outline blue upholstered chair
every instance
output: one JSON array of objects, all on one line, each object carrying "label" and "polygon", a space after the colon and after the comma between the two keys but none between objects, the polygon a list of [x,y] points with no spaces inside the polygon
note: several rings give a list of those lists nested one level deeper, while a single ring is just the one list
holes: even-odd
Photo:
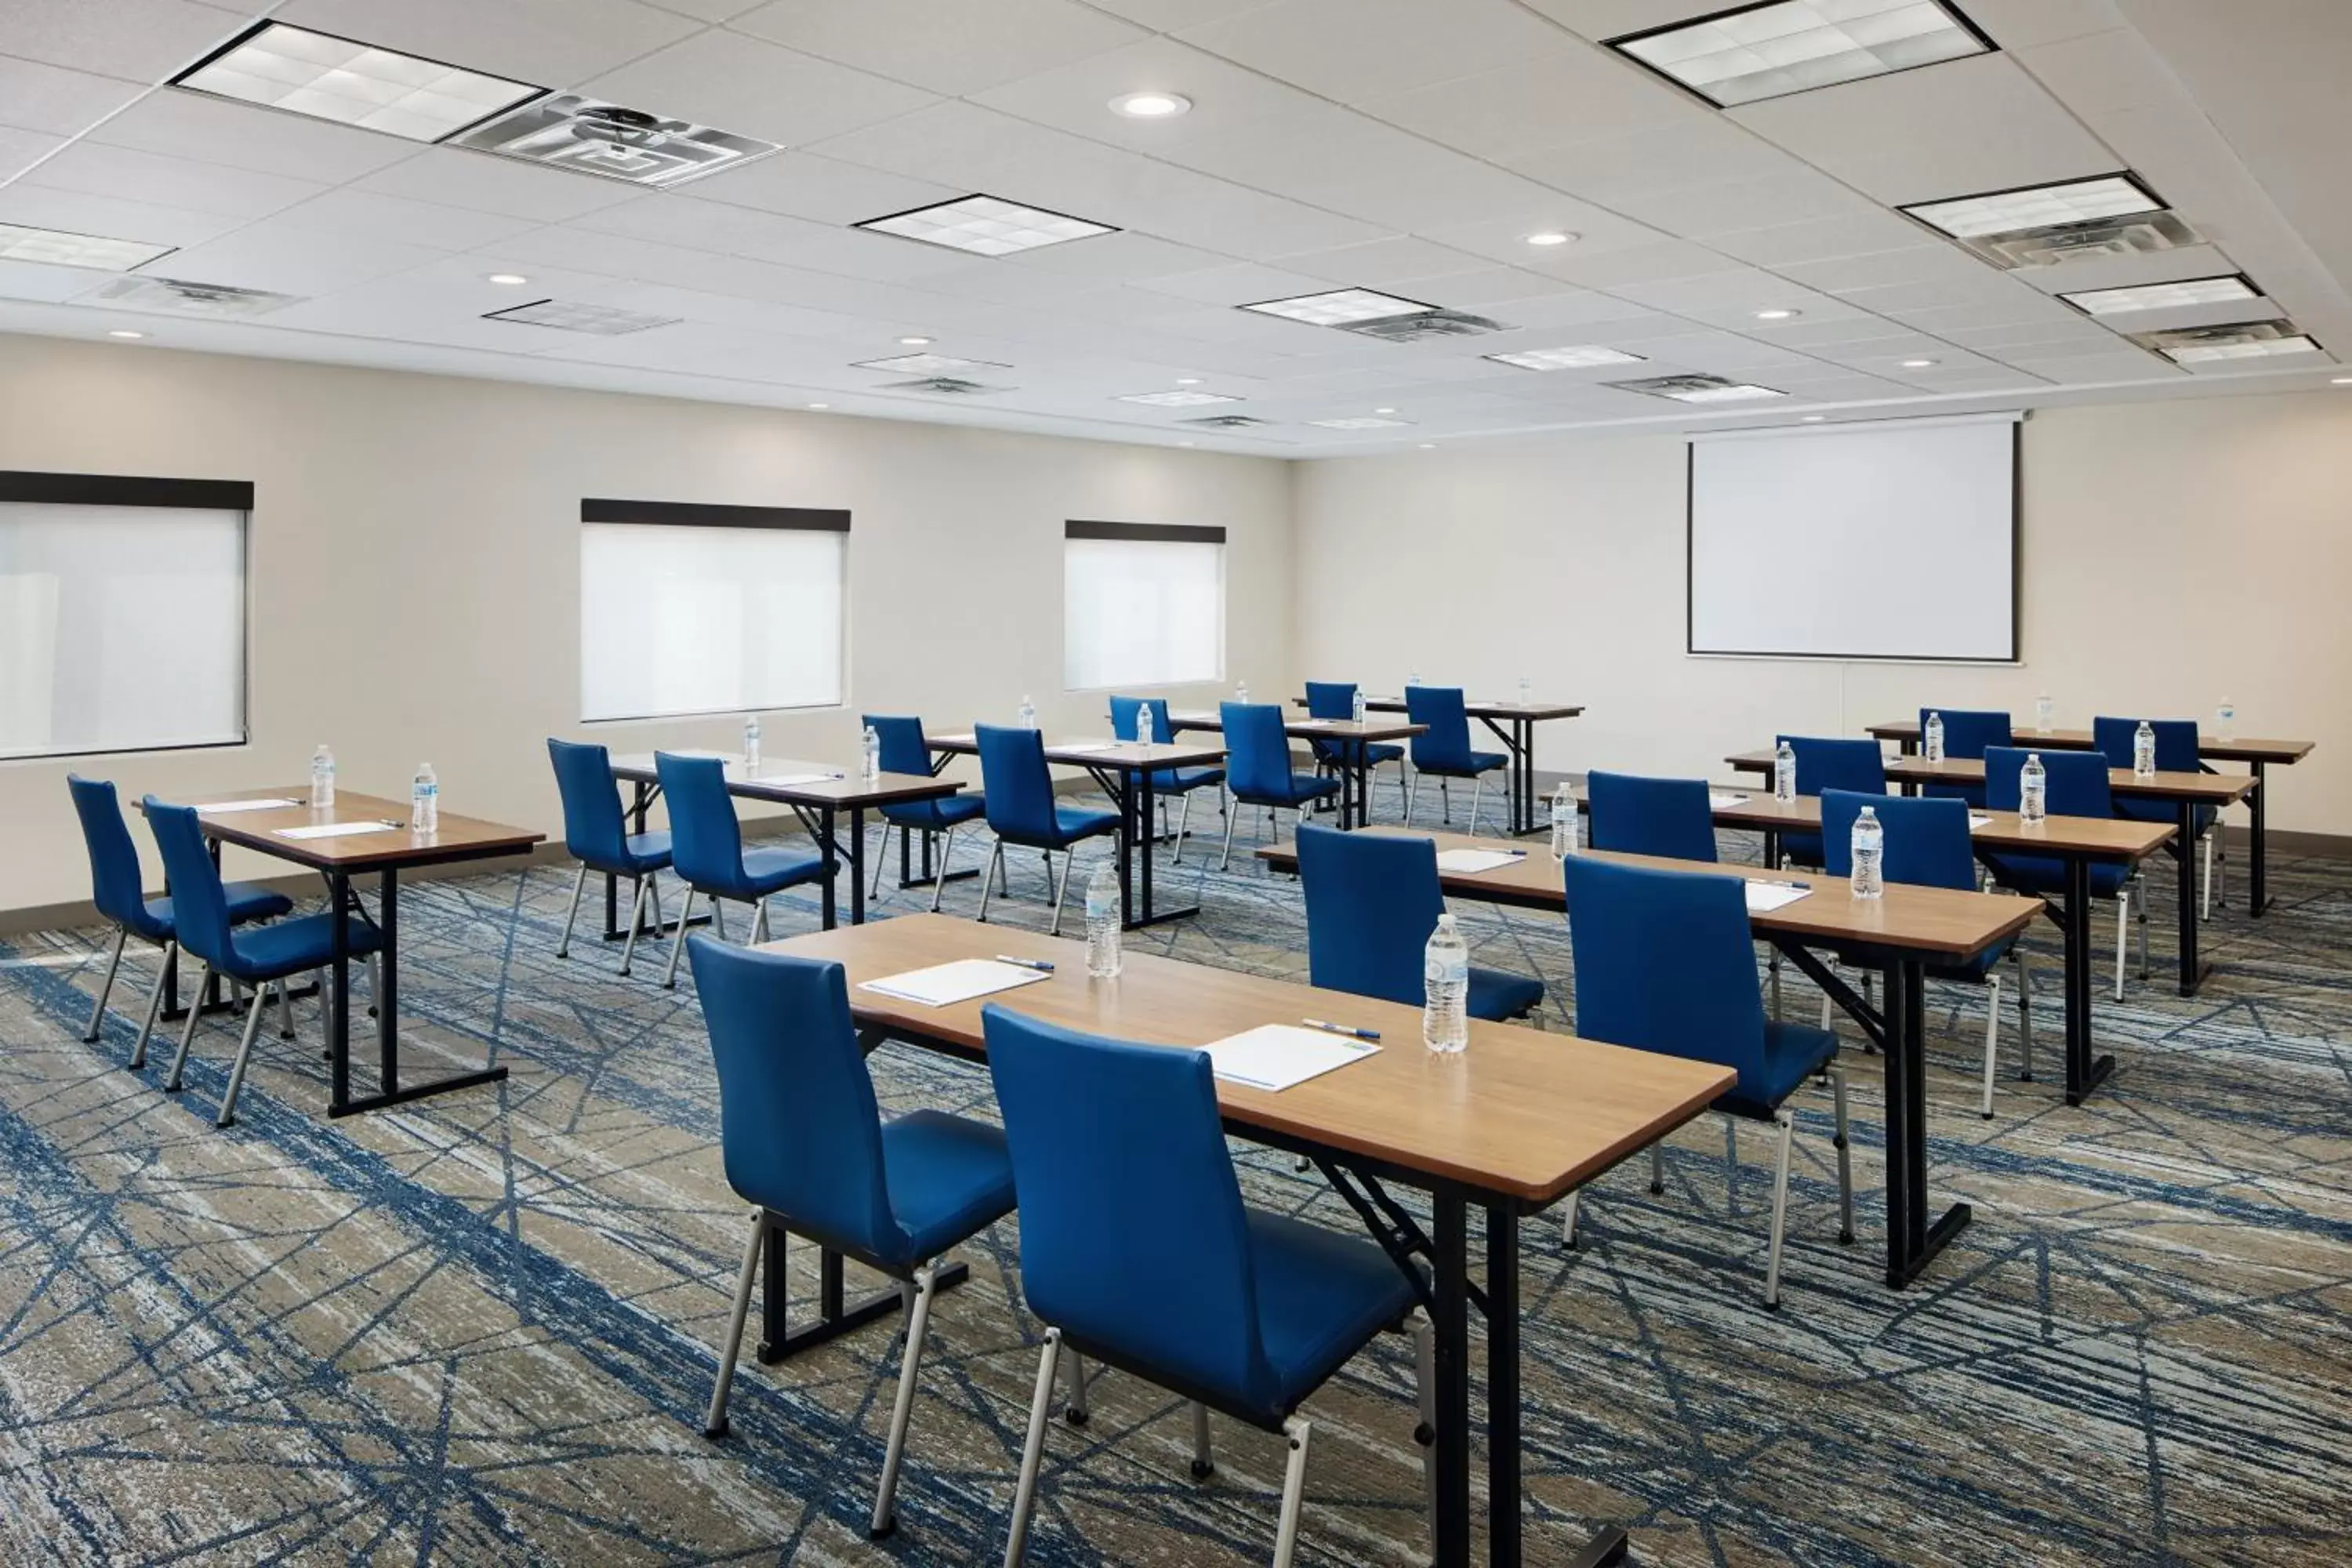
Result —
[{"label": "blue upholstered chair", "polygon": [[[1975,891],[1979,885],[1967,804],[1958,800],[1885,795],[1883,792],[1852,792],[1832,789],[1821,795],[1827,877],[1850,878],[1852,826],[1864,805],[1874,809],[1884,832],[1882,870],[1885,881]],[[2020,940],[2014,935],[1964,963],[1927,965],[1927,977],[1986,986],[1990,991],[1983,1048],[1980,1115],[1991,1118],[2000,1018],[2001,979],[1997,967],[2003,956],[2011,960],[2017,974],[2020,1029],[2023,1043],[2022,1080],[2032,1079],[2031,978]],[[1832,1028],[1832,1005],[1824,993],[1821,1026]]]},{"label": "blue upholstered chair", "polygon": [[1298,811],[1302,823],[1307,807],[1339,793],[1339,780],[1295,772],[1282,710],[1277,705],[1224,702],[1220,709],[1222,727],[1228,755],[1228,786],[1237,807],[1228,813],[1221,870],[1229,868],[1234,830],[1241,805],[1257,805],[1267,810],[1270,839],[1278,838],[1278,808]]},{"label": "blue upholstered chair", "polygon": [[1083,1391],[1087,1356],[1192,1401],[1196,1478],[1210,1474],[1209,1410],[1287,1438],[1287,1460],[1275,1563],[1288,1565],[1295,1551],[1310,1426],[1296,1408],[1380,1331],[1410,1328],[1420,1368],[1422,1442],[1433,1426],[1431,1341],[1413,1283],[1375,1244],[1300,1220],[1244,1206],[1224,1139],[1209,1059],[1204,1052],[1124,1043],[1063,1030],[992,1004],[983,1009],[986,1047],[1021,1199],[1021,1279],[1027,1307],[1046,1327],[1004,1562],[1011,1568],[1023,1561],[1059,1361],[1068,1355],[1071,1388]]},{"label": "blue upholstered chair", "polygon": [[[2045,770],[2045,804],[2049,815],[2111,818],[2114,804],[2106,758],[2095,752],[2055,751],[2037,753],[2027,748],[1990,749],[1985,756],[1988,809],[2012,812],[2019,809],[2021,769],[2029,755],[2041,755]],[[2065,862],[2055,857],[1988,851],[1981,858],[1997,883],[2018,893],[2062,897],[2065,890]],[[2122,1001],[2127,933],[2130,926],[2131,869],[2116,862],[2094,862],[2086,868],[2091,897],[2116,900],[2117,910],[2113,995]],[[2147,933],[2141,927],[2141,972],[2145,979],[2147,966]],[[2089,911],[2068,910],[2069,919],[2087,919]]]},{"label": "blue upholstered chair", "polygon": [[[1841,1193],[1840,1243],[1852,1244],[1852,1194],[1845,1087],[1835,1035],[1812,1026],[1767,1022],[1757,978],[1752,939],[1742,882],[1726,875],[1670,871],[1572,856],[1562,863],[1576,981],[1576,1032],[1580,1037],[1730,1067],[1738,1081],[1715,1106],[1733,1120],[1770,1121],[1778,1129],[1771,1228],[1764,1304],[1777,1310],[1793,1121],[1785,1104],[1811,1075],[1826,1071],[1832,1083]],[[1661,1147],[1652,1146],[1652,1192],[1664,1191]]]},{"label": "blue upholstered chair", "polygon": [[[1885,795],[1887,787],[1879,742],[1869,739],[1816,738],[1785,735],[1776,737],[1775,746],[1786,740],[1794,754],[1797,794],[1801,796],[1819,796],[1831,790]],[[1824,866],[1822,835],[1811,832],[1787,832],[1779,837],[1782,863],[1815,867]]]},{"label": "blue upholstered chair", "polygon": [[[2006,711],[1920,709],[1923,755],[1925,730],[1930,715],[1940,713],[1944,727],[1944,753],[1948,760],[1974,760],[1983,758],[1989,748],[2010,746],[2012,742],[2011,718]],[[1975,809],[1986,809],[1987,795],[1983,785],[1971,784],[1936,784],[1923,786],[1922,794],[1929,797],[1964,799]]]},{"label": "blue upholstered chair", "polygon": [[672,864],[672,836],[667,832],[628,833],[605,746],[568,742],[551,737],[547,742],[563,808],[566,848],[581,864],[555,956],[566,957],[586,879],[592,870],[629,879],[634,885],[629,925],[618,973],[630,973],[635,946],[648,906],[656,935],[665,929],[656,874]]},{"label": "blue upholstered chair", "polygon": [[869,1532],[882,1538],[895,1528],[894,1504],[940,1257],[1013,1210],[1014,1186],[1003,1133],[990,1126],[926,1108],[884,1123],[850,1013],[841,964],[729,947],[698,933],[688,941],[720,1089],[722,1152],[728,1184],[755,1209],[704,1433],[714,1439],[727,1435],[726,1403],[771,1222],[898,1280],[910,1298],[897,1395]]},{"label": "blue upholstered chair", "polygon": [[[984,816],[984,800],[980,794],[965,790],[952,796],[880,806],[879,815],[887,825],[883,839],[887,845],[887,826],[930,835],[944,835],[936,866],[930,910],[937,913],[957,828]],[[919,716],[864,715],[863,723],[875,731],[879,743],[878,762],[881,772],[920,776],[932,773],[931,755]],[[873,892],[878,897],[885,856],[877,852]]]},{"label": "blue upholstered chair", "polygon": [[[686,887],[677,927],[682,938],[698,892],[710,900],[714,928],[724,937],[723,900],[750,903],[755,910],[748,941],[755,944],[767,940],[769,926],[766,899],[785,888],[821,882],[828,872],[824,858],[779,847],[746,850],[721,758],[656,752],[656,764],[671,828],[674,869]],[[678,959],[686,944],[674,942],[664,980],[664,987],[674,987]]]},{"label": "blue upholstered chair", "polygon": [[[1367,821],[1370,814],[1370,775],[1384,763],[1397,763],[1401,795],[1404,793],[1403,759],[1406,752],[1402,745],[1384,742],[1356,743],[1345,741],[1316,739],[1310,744],[1319,766],[1332,772],[1353,765],[1355,752],[1360,750],[1367,774],[1367,798],[1364,804]],[[1351,721],[1354,717],[1354,702],[1358,688],[1354,682],[1305,682],[1306,707],[1310,719]]]},{"label": "blue upholstered chair", "polygon": [[[1181,863],[1192,795],[1196,790],[1223,785],[1226,775],[1222,766],[1156,770],[1151,776],[1151,788],[1162,812],[1161,832],[1168,831],[1165,817],[1171,797],[1181,798],[1175,830],[1174,858]],[[1114,735],[1122,741],[1172,744],[1175,735],[1165,699],[1142,699],[1112,695],[1108,702]]]},{"label": "blue upholstered chair", "polygon": [[[200,994],[207,975],[215,972],[252,990],[253,994],[241,1041],[215,1124],[229,1127],[271,984],[294,974],[325,968],[332,963],[336,920],[343,920],[349,954],[372,956],[382,949],[381,931],[363,917],[333,910],[237,932],[232,921],[226,889],[207,849],[195,810],[165,804],[151,795],[142,802],[172,885],[175,931],[182,949],[202,962],[196,985]],[[202,1008],[192,999],[164,1090],[177,1092]]]},{"label": "blue upholstered chair", "polygon": [[[1342,831],[1302,824],[1296,845],[1308,925],[1310,984],[1420,1007],[1425,1001],[1424,947],[1444,907],[1433,842],[1428,838]],[[1472,1017],[1498,1021],[1526,1016],[1540,1006],[1546,991],[1542,980],[1475,966],[1470,971],[1467,1011]]]},{"label": "blue upholstered chair", "polygon": [[1709,787],[1704,781],[1645,777],[1595,770],[1587,776],[1591,848],[1712,863],[1717,857]]},{"label": "blue upholstered chair", "polygon": [[1462,689],[1408,686],[1404,692],[1408,721],[1427,729],[1411,739],[1412,784],[1406,805],[1406,819],[1410,823],[1421,774],[1440,777],[1444,822],[1450,823],[1450,780],[1457,776],[1475,780],[1469,832],[1476,834],[1484,775],[1507,765],[1507,753],[1473,749]]},{"label": "blue upholstered chair", "polygon": [[[86,779],[68,773],[68,787],[79,819],[91,868],[93,902],[100,916],[116,925],[117,937],[82,1039],[96,1042],[128,939],[133,935],[159,948],[158,967],[129,1065],[132,1069],[143,1068],[148,1043],[160,1011],[165,973],[178,946],[173,898],[149,899],[143,895],[139,860],[112,782]],[[221,889],[227,917],[232,925],[273,919],[291,911],[291,901],[277,892],[252,884],[234,883]]]},{"label": "blue upholstered chair", "polygon": [[[1004,887],[1005,847],[1008,844],[1038,849],[1044,855],[1053,902],[1052,934],[1058,934],[1064,905],[1074,868],[1076,844],[1087,838],[1118,833],[1119,818],[1116,812],[1058,805],[1040,732],[1029,728],[979,725],[975,732],[982,767],[988,824],[996,837],[989,868],[998,889]],[[986,921],[992,889],[985,872],[979,919]],[[1054,879],[1052,855],[1058,850],[1065,855],[1059,883]]]},{"label": "blue upholstered chair", "polygon": [[[2154,738],[2156,768],[2160,772],[2198,773],[2206,770],[2201,761],[2199,726],[2196,721],[2148,720]],[[2094,743],[2111,769],[2132,770],[2134,743],[2139,719],[2099,717],[2094,719]],[[2192,827],[2202,851],[2200,918],[2209,918],[2215,888],[2219,813],[2213,806],[2198,806],[2192,812]],[[2177,824],[2177,808],[2168,801],[2120,797],[2114,802],[2115,814],[2129,820]],[[2147,919],[2146,884],[2143,875],[2137,917],[2144,928]],[[2221,857],[2226,867],[2225,847]]]}]

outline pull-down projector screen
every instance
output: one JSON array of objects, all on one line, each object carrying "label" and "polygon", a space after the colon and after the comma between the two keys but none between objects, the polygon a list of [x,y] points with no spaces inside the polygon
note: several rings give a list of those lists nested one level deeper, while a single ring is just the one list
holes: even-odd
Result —
[{"label": "pull-down projector screen", "polygon": [[2005,415],[1694,437],[1688,449],[1688,650],[1695,654],[1810,658],[2006,661],[2016,658],[2019,415]]}]

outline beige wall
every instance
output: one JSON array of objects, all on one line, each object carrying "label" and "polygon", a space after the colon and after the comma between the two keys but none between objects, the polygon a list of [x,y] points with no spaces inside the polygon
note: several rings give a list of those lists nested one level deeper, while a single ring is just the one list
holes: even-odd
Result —
[{"label": "beige wall", "polygon": [[315,743],[333,745],[342,787],[402,797],[417,762],[436,763],[446,808],[561,831],[544,736],[590,737],[621,750],[739,742],[736,720],[582,726],[578,721],[577,526],[583,496],[848,508],[853,512],[848,709],[766,718],[766,754],[852,760],[859,709],[920,712],[938,729],[1011,717],[1026,692],[1047,726],[1100,733],[1103,700],[1061,690],[1061,527],[1069,517],[1228,527],[1227,668],[1271,691],[1290,682],[1289,476],[1276,460],[258,360],[0,336],[0,468],[252,479],[257,488],[251,551],[250,745],[236,748],[0,764],[1,911],[86,899],[89,875],[62,778],[69,767],[118,779],[127,799],[301,782]]},{"label": "beige wall", "polygon": [[2352,393],[2323,393],[2059,410],[2035,415],[2024,432],[2022,665],[2003,668],[1688,658],[1685,648],[1685,457],[1680,437],[1643,435],[1486,445],[1300,464],[1294,483],[1298,674],[1392,687],[1409,671],[1498,694],[1527,672],[1541,696],[1587,703],[1588,715],[1539,731],[1539,765],[1567,771],[1602,766],[1725,776],[1723,754],[1767,742],[1775,729],[1839,735],[1930,703],[2007,708],[2029,722],[2036,692],[2051,693],[2062,725],[2085,725],[2095,711],[2209,718],[2223,696],[2236,700],[2240,733],[2315,739],[2315,756],[2273,775],[2273,827],[2352,834]]}]

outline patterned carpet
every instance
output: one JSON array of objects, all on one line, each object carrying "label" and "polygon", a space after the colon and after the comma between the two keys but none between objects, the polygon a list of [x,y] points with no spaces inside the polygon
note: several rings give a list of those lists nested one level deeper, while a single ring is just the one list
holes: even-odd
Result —
[{"label": "patterned carpet", "polygon": [[[698,1436],[744,1219],[720,1176],[714,1079],[688,980],[672,995],[593,939],[552,957],[571,877],[549,869],[414,885],[402,902],[410,1073],[495,1058],[514,1069],[506,1084],[331,1125],[313,1004],[299,1007],[299,1040],[265,1032],[233,1131],[210,1126],[236,1037],[226,1020],[201,1028],[184,1098],[121,1069],[150,969],[132,963],[100,1043],[79,1040],[104,960],[98,931],[52,931],[0,946],[0,1559],[7,1563],[992,1563],[1001,1551],[1037,1333],[1020,1308],[1014,1221],[969,1248],[972,1278],[937,1310],[893,1541],[863,1536],[897,1363],[886,1330],[866,1330],[779,1370],[745,1365],[725,1444]],[[1931,1173],[1936,1201],[1971,1200],[1978,1222],[1910,1292],[1883,1289],[1877,1063],[1854,1050],[1859,1247],[1837,1247],[1826,1094],[1802,1095],[1784,1310],[1761,1312],[1768,1135],[1749,1130],[1736,1212],[1727,1203],[1722,1123],[1706,1118],[1676,1138],[1662,1199],[1638,1160],[1588,1194],[1583,1248],[1564,1253],[1555,1221],[1527,1221],[1524,1266],[1529,1561],[1560,1562],[1594,1521],[1629,1522],[1642,1563],[2310,1564],[2352,1554],[2352,866],[2288,861],[2270,917],[2218,910],[2206,937],[2219,973],[2194,1002],[2168,985],[2169,887],[2157,889],[2156,976],[2097,1015],[2120,1070],[2090,1107],[2067,1110],[2056,1087],[2055,931],[2038,933],[2043,1079],[2016,1084],[2013,1033],[1994,1121],[1974,1110],[1982,996],[1956,986],[1931,994]],[[1218,1422],[1219,1474],[1195,1485],[1181,1405],[1109,1374],[1087,1429],[1054,1432],[1033,1562],[1223,1565],[1270,1556],[1281,1457],[1276,1440]],[[1317,1397],[1302,1563],[1397,1565],[1424,1561],[1406,1347],[1381,1343]],[[1217,875],[1196,849],[1162,886],[1204,913],[1130,939],[1146,949],[1255,973],[1303,973],[1304,922],[1295,885],[1250,867]],[[1545,976],[1548,1027],[1566,1027],[1570,963],[1559,921],[1464,905],[1479,962]],[[985,1074],[899,1046],[873,1058],[886,1107],[989,1110]],[[1354,1229],[1345,1207],[1282,1157],[1236,1145],[1253,1199]],[[1006,922],[1045,923],[1037,861],[1017,857]],[[813,899],[777,901],[779,934],[815,925]],[[796,1311],[814,1298],[814,1254],[794,1251]],[[920,894],[887,892],[880,915],[919,908]],[[971,913],[979,886],[961,881],[947,908]]]}]

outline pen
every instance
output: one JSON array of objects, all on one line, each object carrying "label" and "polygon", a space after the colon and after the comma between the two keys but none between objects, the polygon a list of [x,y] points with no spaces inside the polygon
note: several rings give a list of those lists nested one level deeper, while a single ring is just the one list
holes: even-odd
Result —
[{"label": "pen", "polygon": [[1055,963],[1046,961],[1000,954],[995,956],[997,962],[1045,973],[1055,973]]},{"label": "pen", "polygon": [[377,819],[380,825],[391,828],[400,828],[408,825],[403,820],[385,818],[387,819]]},{"label": "pen", "polygon": [[1378,1042],[1381,1037],[1378,1031],[1349,1026],[1315,1018],[1306,1018],[1301,1021],[1307,1026],[1331,1033],[1346,1036],[1359,1040]]}]

